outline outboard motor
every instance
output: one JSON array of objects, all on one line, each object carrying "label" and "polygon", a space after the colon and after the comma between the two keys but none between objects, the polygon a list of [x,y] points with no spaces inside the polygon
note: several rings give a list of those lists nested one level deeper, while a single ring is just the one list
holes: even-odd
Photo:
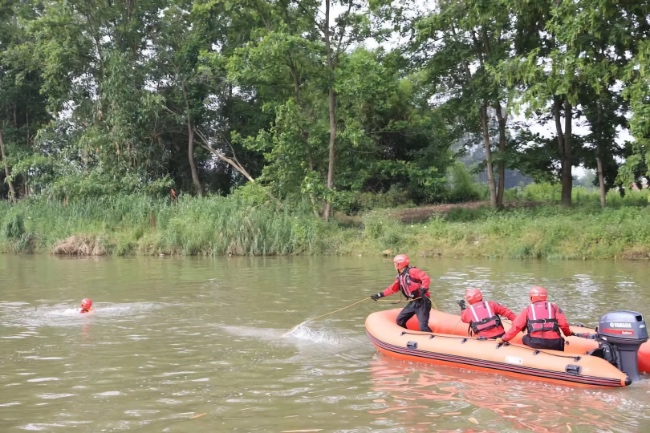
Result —
[{"label": "outboard motor", "polygon": [[638,352],[640,345],[648,340],[648,333],[643,316],[637,312],[624,310],[608,313],[601,317],[598,327],[597,339],[599,342],[599,348],[594,351],[601,352],[593,354],[602,357],[614,364],[620,370],[627,374],[631,381],[634,382],[641,380],[638,369]]}]

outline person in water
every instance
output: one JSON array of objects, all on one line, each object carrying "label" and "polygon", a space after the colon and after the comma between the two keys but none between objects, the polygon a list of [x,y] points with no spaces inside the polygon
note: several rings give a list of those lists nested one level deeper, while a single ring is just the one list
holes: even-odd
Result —
[{"label": "person in water", "polygon": [[528,333],[523,338],[522,342],[527,346],[537,349],[547,349],[564,351],[564,340],[563,336],[569,336],[574,335],[570,328],[562,309],[555,304],[547,301],[547,291],[544,287],[538,286],[534,286],[529,293],[531,304],[526,307],[515,319],[512,323],[512,327],[504,334],[502,338],[497,339],[498,343],[510,341],[518,333],[526,327]]},{"label": "person in water", "polygon": [[[484,301],[482,293],[478,288],[470,288],[466,290],[465,299],[458,302],[461,308],[461,321],[469,324],[472,333],[479,338],[492,339],[502,337],[505,333],[500,316],[505,317],[511,321],[515,319],[516,315],[509,309],[494,301]],[[465,304],[465,300],[469,303],[469,307]]]},{"label": "person in water", "polygon": [[381,292],[372,295],[369,297],[375,301],[383,297],[391,295],[399,291],[410,301],[408,303],[397,316],[396,323],[401,327],[406,328],[406,324],[409,319],[415,315],[418,317],[420,331],[432,332],[428,325],[430,315],[431,303],[429,290],[430,278],[427,273],[415,267],[409,266],[410,260],[408,256],[404,254],[398,254],[393,260],[395,268],[398,273],[393,283]]},{"label": "person in water", "polygon": [[94,309],[92,306],[93,302],[89,298],[85,298],[81,301],[79,313],[84,314],[84,313],[88,313],[92,311],[94,311]]}]

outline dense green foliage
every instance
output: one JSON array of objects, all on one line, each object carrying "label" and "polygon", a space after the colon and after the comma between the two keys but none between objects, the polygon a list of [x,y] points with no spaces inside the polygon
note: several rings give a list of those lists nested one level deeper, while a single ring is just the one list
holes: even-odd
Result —
[{"label": "dense green foliage", "polygon": [[[97,253],[277,254],[341,250],[339,245],[318,242],[320,238],[336,239],[337,224],[320,226],[332,216],[343,225],[374,208],[487,200],[493,210],[500,209],[519,192],[505,189],[506,170],[517,170],[534,179],[540,188],[554,184],[549,199],[584,209],[583,194],[576,194],[570,168],[580,165],[595,170],[601,207],[612,206],[650,175],[650,108],[650,0],[539,0],[440,0],[436,2],[371,0],[145,0],[118,2],[91,0],[5,0],[0,3],[0,215],[6,248],[21,251],[48,249],[69,236],[88,236],[76,240]],[[533,242],[515,256],[555,256],[544,241]],[[459,157],[480,147],[479,164],[468,168],[459,164]],[[515,217],[493,214],[489,224],[520,224]],[[475,185],[471,175],[484,170],[488,185]],[[617,141],[620,130],[630,131],[634,140],[622,144]],[[544,123],[549,132],[543,137],[532,128],[533,122]],[[391,245],[401,243],[399,234],[383,231]],[[539,225],[547,217],[522,211],[521,218],[533,216]],[[575,122],[580,121],[587,132],[577,136]],[[570,214],[558,214],[565,225],[571,226]]]},{"label": "dense green foliage", "polygon": [[[476,169],[486,169],[491,207],[503,205],[505,169],[518,169],[538,180],[562,181],[562,204],[571,204],[571,166],[582,165],[599,170],[603,199],[608,189],[638,181],[647,174],[649,1],[595,1],[442,1],[431,4],[361,0],[243,1],[190,0],[147,0],[127,3],[92,0],[5,0],[0,7],[0,198],[11,199],[34,196],[63,200],[141,193],[162,198],[173,188],[176,193],[229,195],[240,184],[258,181],[276,199],[300,202],[306,196],[315,215],[325,208],[346,212],[363,206],[353,201],[362,194],[400,190],[415,204],[463,199],[451,195],[449,173],[456,155],[467,147],[482,146],[485,160]],[[522,107],[530,120],[549,121],[552,139],[540,137],[513,120],[513,112]],[[635,142],[616,145],[617,130],[630,127]],[[580,115],[589,133],[576,138],[571,123]]]}]

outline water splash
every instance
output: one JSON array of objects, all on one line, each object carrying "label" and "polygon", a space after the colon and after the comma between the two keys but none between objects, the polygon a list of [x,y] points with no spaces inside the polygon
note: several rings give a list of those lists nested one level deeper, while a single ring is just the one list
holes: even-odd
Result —
[{"label": "water splash", "polygon": [[43,305],[31,308],[29,304],[19,303],[0,303],[0,311],[2,315],[1,324],[7,327],[26,327],[31,329],[46,326],[55,327],[76,326],[94,320],[100,320],[104,318],[127,318],[131,319],[141,317],[145,317],[155,310],[165,307],[166,304],[158,303],[127,303],[123,304],[95,303],[95,311],[88,314],[80,314],[78,308],[73,308],[68,304]]},{"label": "water splash", "polygon": [[303,341],[308,341],[313,343],[335,345],[341,345],[341,338],[331,330],[322,329],[312,329],[307,324],[303,323],[293,329],[288,333],[283,336],[286,338],[291,338]]}]

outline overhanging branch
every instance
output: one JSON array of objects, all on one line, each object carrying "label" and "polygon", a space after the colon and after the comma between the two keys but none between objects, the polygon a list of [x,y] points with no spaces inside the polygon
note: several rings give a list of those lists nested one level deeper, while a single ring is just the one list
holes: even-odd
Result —
[{"label": "overhanging branch", "polygon": [[224,153],[217,149],[212,148],[209,143],[209,140],[198,129],[194,128],[194,131],[199,138],[201,147],[202,147],[212,153],[213,155],[222,160],[231,166],[250,181],[250,182],[254,183],[255,181],[252,177],[237,159],[233,150],[229,143],[228,144],[231,150],[233,156],[231,158],[225,155]]}]

